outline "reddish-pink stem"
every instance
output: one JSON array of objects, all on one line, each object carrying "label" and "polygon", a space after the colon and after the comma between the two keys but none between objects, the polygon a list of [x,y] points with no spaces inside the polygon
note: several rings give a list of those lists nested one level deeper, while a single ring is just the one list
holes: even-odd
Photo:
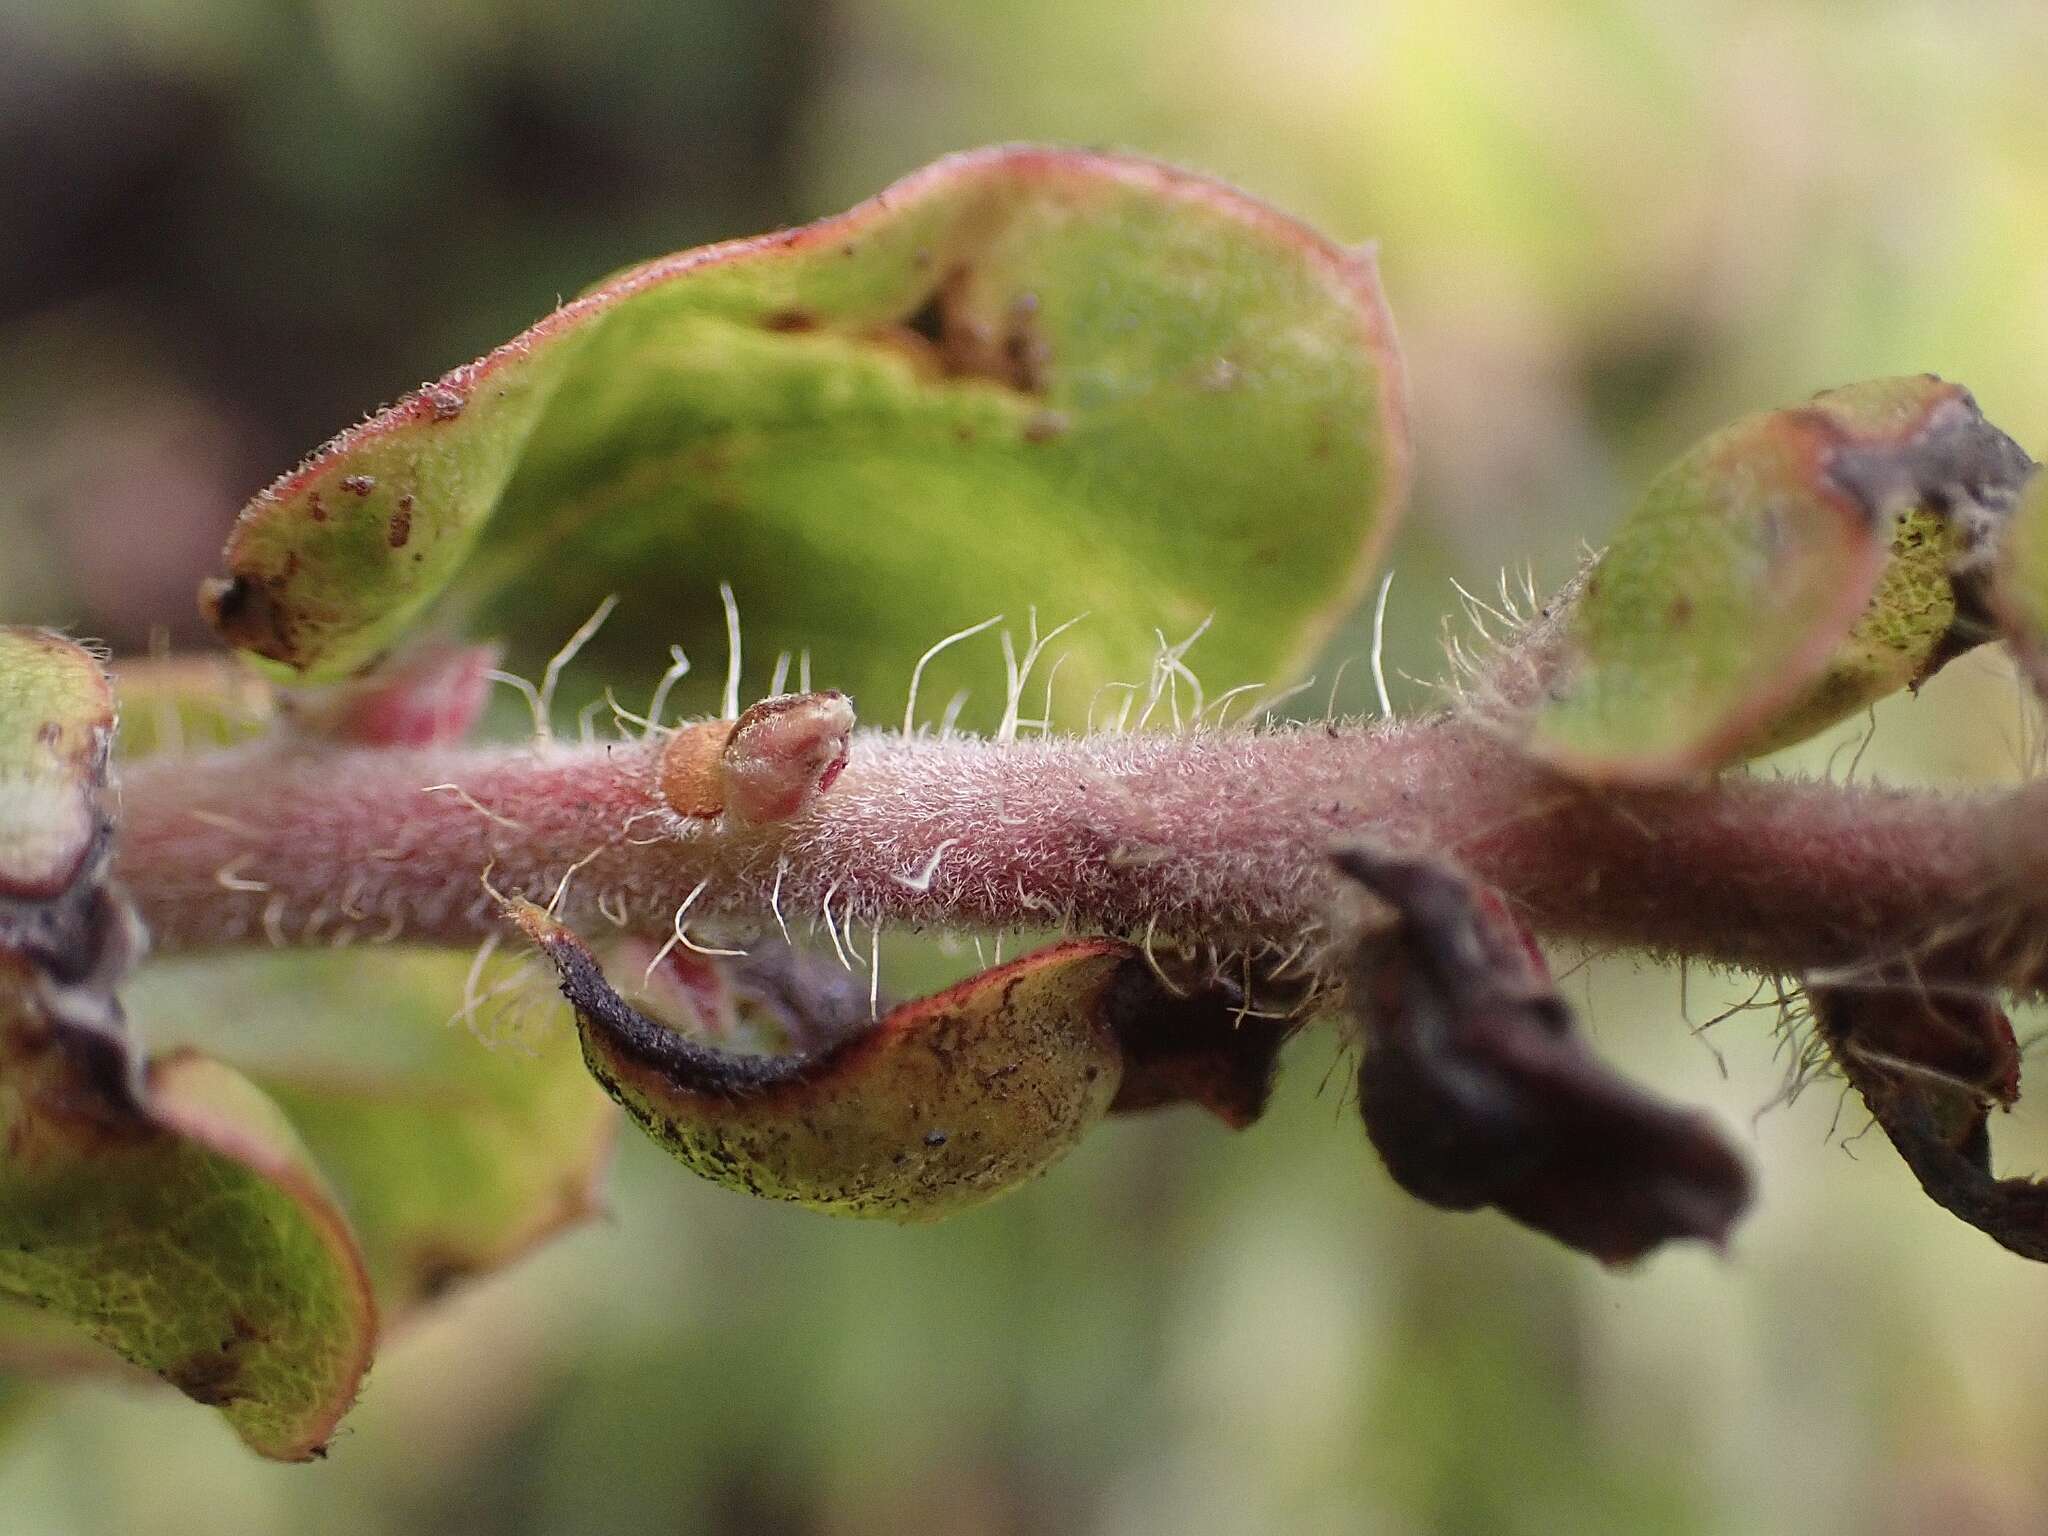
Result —
[{"label": "reddish-pink stem", "polygon": [[656,799],[654,744],[297,753],[267,747],[209,758],[143,762],[125,774],[120,873],[163,950],[380,938],[465,945],[498,925],[483,883],[546,902],[575,865],[559,914],[575,928],[666,935],[687,896],[693,938],[827,919],[847,930],[879,923],[1010,928],[1076,927],[1313,958],[1334,891],[1326,855],[1343,838],[1448,854],[1506,893],[1539,932],[1787,973],[1913,960],[1928,974],[2039,989],[2045,967],[2036,938],[2048,931],[2048,803],[2035,788],[1995,795],[1883,790],[1730,775],[1694,788],[1656,792],[1573,789],[1469,725],[1430,720],[1392,728],[1106,736],[1009,742],[857,735],[845,774],[796,821],[763,827],[669,817]]}]

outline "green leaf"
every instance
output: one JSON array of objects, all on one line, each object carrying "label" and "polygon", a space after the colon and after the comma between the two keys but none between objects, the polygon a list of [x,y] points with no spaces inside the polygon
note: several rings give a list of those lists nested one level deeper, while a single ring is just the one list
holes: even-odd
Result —
[{"label": "green leaf", "polygon": [[78,1000],[41,981],[24,963],[0,957],[0,1013],[9,1043],[0,1070],[0,1295],[52,1310],[128,1360],[219,1409],[253,1450],[283,1460],[316,1456],[352,1401],[367,1364],[376,1327],[367,1278],[335,1201],[276,1106],[238,1073],[191,1053],[160,1059],[139,1076],[107,1019],[83,1020],[70,1012]]},{"label": "green leaf", "polygon": [[[734,581],[755,657],[806,646],[884,718],[931,641],[997,613],[1095,614],[1067,636],[1059,699],[1076,708],[1106,679],[1142,677],[1165,629],[1176,640],[1215,613],[1199,659],[1211,684],[1274,679],[1298,669],[1360,592],[1396,518],[1407,468],[1403,379],[1370,252],[1344,249],[1227,187],[1141,159],[1014,146],[944,159],[848,213],[796,230],[673,256],[619,274],[502,347],[344,433],[252,502],[233,535],[209,611],[229,641],[304,681],[339,679],[373,663],[423,624],[505,627],[543,655],[608,591],[624,594],[626,613],[692,645],[723,635],[714,584]],[[948,656],[925,679],[936,699],[974,674]]]},{"label": "green leaf", "polygon": [[2037,693],[2048,699],[2048,475],[2034,476],[2008,528],[1996,578],[1995,605],[2002,626]]},{"label": "green leaf", "polygon": [[646,1133],[694,1172],[734,1189],[842,1215],[930,1221],[986,1201],[1043,1172],[1111,1109],[1123,1068],[1112,1016],[1117,985],[1135,966],[1132,947],[1113,940],[1078,940],[1050,946],[871,1020],[864,996],[791,951],[792,974],[777,976],[763,992],[803,1000],[793,1024],[814,1042],[789,1056],[740,1055],[686,1036],[632,1008],[610,987],[596,958],[576,936],[530,903],[511,901],[506,912],[555,965],[576,1017],[591,1072]]},{"label": "green leaf", "polygon": [[107,833],[99,799],[114,728],[113,697],[106,678],[95,659],[75,643],[41,630],[0,626],[0,897],[49,898],[61,893],[79,879],[90,856],[103,847]]},{"label": "green leaf", "polygon": [[9,850],[8,889],[0,903],[0,1297],[41,1307],[78,1325],[88,1336],[220,1411],[247,1443],[266,1456],[296,1460],[317,1454],[358,1390],[376,1330],[368,1281],[341,1212],[276,1106],[235,1072],[187,1052],[141,1066],[113,990],[143,945],[137,920],[102,880],[109,822],[103,807],[112,719],[109,689],[92,656],[66,640],[31,632],[0,630],[0,845]]},{"label": "green leaf", "polygon": [[1673,781],[1802,739],[1903,686],[1915,686],[1953,656],[1986,638],[1978,583],[2000,525],[2032,464],[2011,440],[1986,423],[1967,392],[1928,376],[1868,382],[1822,394],[1805,406],[1750,417],[1707,438],[1661,475],[1590,572],[1537,665],[1551,673],[1526,737],[1529,750],[1581,779],[1645,783]]},{"label": "green leaf", "polygon": [[[1236,1129],[1256,1121],[1269,1095],[1277,1054],[1299,1021],[1255,1012],[1239,987],[1176,957],[1152,962],[1136,946],[1103,937],[1054,943],[925,998],[890,1008],[854,976],[823,958],[762,938],[743,956],[703,957],[630,940],[610,946],[604,960],[539,906],[510,899],[504,912],[552,963],[575,1015],[589,1069],[645,1132],[694,1172],[738,1190],[837,1214],[928,1221],[983,1203],[1044,1172],[1104,1116],[1194,1104]],[[1261,978],[1263,1005],[1299,1003],[1301,989]],[[635,1007],[606,978],[606,963],[638,980]]]}]

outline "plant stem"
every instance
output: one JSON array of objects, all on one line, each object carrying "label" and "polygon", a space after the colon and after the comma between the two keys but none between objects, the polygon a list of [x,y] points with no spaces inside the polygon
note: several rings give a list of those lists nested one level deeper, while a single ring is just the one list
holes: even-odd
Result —
[{"label": "plant stem", "polygon": [[2048,929],[2048,785],[1989,795],[1894,791],[1731,775],[1686,790],[1582,790],[1547,774],[1477,726],[1438,718],[1382,728],[1328,727],[990,742],[857,734],[847,772],[808,812],[786,824],[752,828],[669,816],[655,797],[657,743],[304,753],[264,747],[210,757],[145,761],[126,770],[119,870],[163,951],[378,938],[469,945],[499,925],[483,883],[545,903],[574,865],[559,915],[577,929],[666,936],[687,896],[693,937],[755,931],[775,921],[1003,928],[1073,927],[1315,959],[1336,892],[1327,853],[1341,839],[1447,855],[1504,892],[1539,933],[1790,974],[1913,961],[1927,977],[2039,990],[2048,967],[2033,936]]}]

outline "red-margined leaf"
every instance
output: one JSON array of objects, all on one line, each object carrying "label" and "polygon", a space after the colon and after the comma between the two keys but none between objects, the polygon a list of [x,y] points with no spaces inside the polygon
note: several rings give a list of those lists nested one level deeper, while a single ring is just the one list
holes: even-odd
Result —
[{"label": "red-margined leaf", "polygon": [[2033,465],[2015,443],[1985,421],[1967,391],[1928,376],[1874,381],[1824,393],[1805,406],[1752,416],[1708,437],[1662,474],[1620,528],[1555,626],[1524,656],[1545,685],[1527,727],[1526,748],[1582,780],[1644,783],[1678,780],[1802,739],[1903,686],[1916,685],[1954,655],[1990,636],[1983,589],[1999,528]]},{"label": "red-margined leaf", "polygon": [[[1072,708],[1106,679],[1142,677],[1165,629],[1178,639],[1214,613],[1201,664],[1213,686],[1277,679],[1299,666],[1357,597],[1394,523],[1408,464],[1402,375],[1370,253],[1341,247],[1230,188],[1143,159],[1015,146],[943,159],[850,212],[794,230],[669,257],[621,272],[495,351],[345,432],[250,503],[227,548],[228,575],[209,589],[208,609],[229,641],[299,682],[338,681],[375,662],[425,623],[509,630],[541,656],[609,591],[625,598],[615,632],[719,643],[718,578],[737,586],[752,655],[812,647],[834,678],[888,717],[921,651],[946,632],[1035,604],[1096,616],[1065,636],[1059,698]],[[925,679],[937,699],[973,675],[958,656],[940,656]]]}]

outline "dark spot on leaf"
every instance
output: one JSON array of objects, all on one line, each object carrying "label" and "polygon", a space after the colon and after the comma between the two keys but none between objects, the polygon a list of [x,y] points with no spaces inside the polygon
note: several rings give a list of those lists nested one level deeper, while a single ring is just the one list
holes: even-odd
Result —
[{"label": "dark spot on leaf", "polygon": [[946,319],[943,301],[946,285],[942,284],[931,292],[920,306],[902,322],[903,328],[943,353],[946,341]]},{"label": "dark spot on leaf", "polygon": [[945,377],[982,379],[1024,394],[1041,396],[1047,391],[1050,351],[1038,326],[1038,296],[1028,292],[1017,296],[999,318],[987,314],[977,303],[969,267],[955,267],[896,328],[899,337],[915,338],[928,348]]},{"label": "dark spot on leaf", "polygon": [[225,1406],[243,1395],[238,1389],[241,1367],[234,1340],[228,1340],[215,1350],[202,1350],[164,1370],[165,1379],[194,1401],[210,1406]]},{"label": "dark spot on leaf", "polygon": [[328,515],[321,494],[317,489],[308,493],[307,508],[310,519],[316,523],[325,523]]},{"label": "dark spot on leaf", "polygon": [[941,1147],[947,1144],[949,1138],[946,1132],[935,1130],[926,1133],[923,1139],[925,1146],[933,1148]]},{"label": "dark spot on leaf", "polygon": [[278,660],[289,660],[291,649],[282,614],[270,591],[241,574],[230,578],[213,578],[202,584],[199,601],[203,614],[227,644]]},{"label": "dark spot on leaf", "polygon": [[408,541],[412,530],[413,519],[411,510],[402,503],[394,511],[389,521],[387,532],[387,542],[392,549],[403,548]]},{"label": "dark spot on leaf", "polygon": [[821,323],[815,315],[799,309],[785,309],[769,315],[761,322],[766,330],[779,333],[807,333],[819,329]]},{"label": "dark spot on leaf", "polygon": [[1392,929],[1366,929],[1356,941],[1350,981],[1364,1049],[1359,1074],[1360,1107],[1370,1138],[1397,1184],[1423,1200],[1455,1211],[1489,1206],[1610,1264],[1633,1261],[1672,1239],[1691,1238],[1721,1244],[1749,1202],[1749,1177],[1743,1161],[1706,1115],[1667,1104],[1621,1079],[1586,1049],[1534,946],[1499,896],[1438,861],[1351,847],[1336,854],[1338,869],[1394,910]]},{"label": "dark spot on leaf", "polygon": [[367,474],[352,474],[342,478],[339,484],[343,491],[360,498],[367,497],[376,487],[376,478]]}]

